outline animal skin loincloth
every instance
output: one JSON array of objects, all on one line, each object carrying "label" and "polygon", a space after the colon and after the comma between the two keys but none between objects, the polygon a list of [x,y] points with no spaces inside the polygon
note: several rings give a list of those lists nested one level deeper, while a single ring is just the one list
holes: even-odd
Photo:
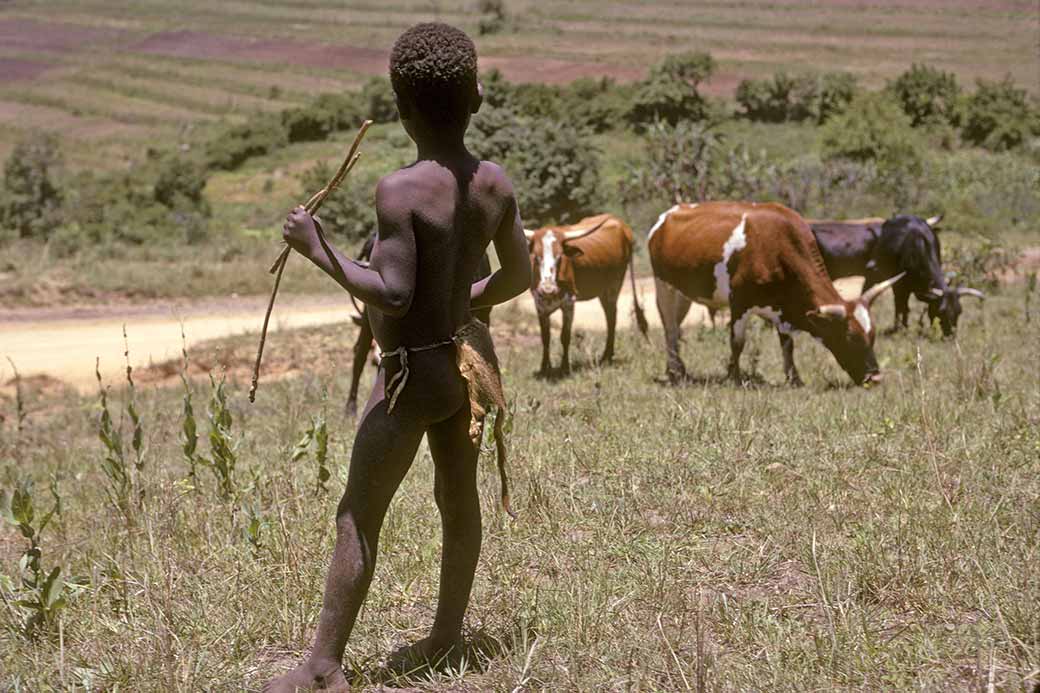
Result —
[{"label": "animal skin loincloth", "polygon": [[494,427],[497,465],[500,476],[502,506],[509,515],[515,519],[516,515],[511,509],[506,466],[506,450],[503,427],[505,422],[506,405],[499,364],[489,329],[483,322],[473,319],[459,328],[451,339],[418,347],[400,347],[394,351],[383,353],[382,358],[398,357],[401,367],[386,386],[386,395],[388,399],[388,413],[392,412],[397,400],[409,378],[408,354],[439,348],[453,343],[456,347],[456,355],[459,372],[467,382],[471,416],[471,423],[469,433],[474,445],[479,446],[483,437],[485,419],[492,408],[497,408]]}]

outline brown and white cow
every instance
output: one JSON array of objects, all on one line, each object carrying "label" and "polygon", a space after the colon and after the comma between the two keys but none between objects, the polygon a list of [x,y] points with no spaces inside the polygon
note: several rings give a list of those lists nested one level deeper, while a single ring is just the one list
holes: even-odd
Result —
[{"label": "brown and white cow", "polygon": [[632,265],[633,232],[625,222],[613,215],[603,214],[582,219],[575,225],[545,227],[535,231],[525,230],[529,245],[533,270],[531,291],[539,320],[543,348],[540,374],[547,374],[550,370],[550,315],[561,309],[563,320],[561,335],[562,352],[561,371],[566,374],[570,370],[569,350],[575,302],[598,298],[603,308],[607,324],[606,344],[600,363],[611,362],[614,353],[617,304],[626,269],[630,269],[637,323],[643,335],[647,336],[647,323],[635,292],[635,280]]},{"label": "brown and white cow", "polygon": [[739,360],[744,345],[746,322],[752,314],[772,322],[779,334],[787,379],[792,385],[802,384],[794,364],[792,333],[804,330],[820,340],[857,384],[876,383],[882,378],[873,349],[876,329],[868,309],[877,296],[897,281],[901,274],[877,285],[856,300],[844,300],[835,289],[809,226],[798,214],[781,205],[738,202],[715,202],[678,205],[663,213],[648,235],[648,246],[655,276],[657,302],[666,336],[668,373],[673,382],[685,377],[685,367],[679,355],[680,325],[693,300],[714,307],[729,307],[731,346],[729,376],[740,379]]}]

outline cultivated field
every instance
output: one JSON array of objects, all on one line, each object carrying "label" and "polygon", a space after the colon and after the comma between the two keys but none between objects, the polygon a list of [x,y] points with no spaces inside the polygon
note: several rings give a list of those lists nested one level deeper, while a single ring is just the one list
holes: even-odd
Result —
[{"label": "cultivated field", "polygon": [[[157,136],[172,140],[182,129],[216,117],[233,121],[257,107],[276,108],[299,102],[307,92],[339,90],[385,71],[388,48],[402,29],[416,21],[434,19],[452,22],[475,34],[479,15],[472,0],[408,0],[391,3],[348,3],[320,0],[215,3],[202,1],[14,0],[0,8],[0,158],[32,126],[72,134],[79,140],[71,159],[80,166],[120,166]],[[684,50],[708,50],[720,61],[720,71],[706,87],[710,93],[730,94],[741,78],[771,75],[775,70],[848,69],[875,88],[916,60],[955,72],[968,85],[974,77],[999,78],[1008,73],[1032,91],[1040,84],[1040,67],[1035,59],[1038,8],[1033,0],[898,0],[883,3],[849,0],[822,3],[804,0],[687,3],[658,0],[637,3],[578,0],[554,3],[514,0],[506,3],[514,30],[477,39],[484,68],[498,67],[513,81],[568,82],[578,77],[609,75],[622,80],[641,78],[648,66],[666,54]]]},{"label": "cultivated field", "polygon": [[[390,511],[373,588],[345,662],[359,690],[453,690],[1032,690],[1040,663],[1040,514],[1040,346],[1040,315],[1024,322],[1024,288],[1020,283],[965,314],[956,343],[915,331],[878,343],[887,382],[874,390],[853,389],[827,353],[808,338],[797,340],[805,389],[785,388],[773,332],[759,329],[744,355],[751,381],[743,388],[722,381],[728,349],[724,332],[690,328],[684,354],[696,381],[678,389],[661,385],[663,337],[655,330],[648,345],[625,330],[614,368],[594,367],[603,335],[587,331],[577,339],[578,372],[563,380],[537,380],[537,325],[522,313],[500,310],[494,326],[513,408],[510,443],[518,522],[497,510],[494,466],[485,458],[481,476],[486,535],[467,627],[472,649],[463,670],[395,678],[381,667],[389,651],[424,634],[433,614],[440,544],[429,454],[422,451]],[[85,584],[62,613],[58,630],[31,643],[17,634],[10,606],[0,612],[0,670],[10,690],[252,690],[300,658],[312,636],[354,424],[341,416],[351,326],[273,335],[269,377],[252,408],[245,399],[253,340],[219,343],[195,350],[191,368],[200,453],[209,456],[205,369],[226,367],[235,467],[229,498],[219,498],[215,474],[203,467],[193,483],[182,453],[182,400],[177,363],[137,373],[144,455],[123,514],[107,498],[95,399],[27,382],[25,430],[15,432],[13,401],[3,400],[5,487],[21,475],[34,478],[37,518],[54,503],[47,485],[54,482],[62,507],[41,538],[43,570],[59,564]],[[293,445],[323,411],[331,434],[328,491],[319,490],[314,448],[294,461]],[[8,529],[0,533],[3,566],[11,568],[28,541]],[[125,433],[127,465],[133,462],[127,417],[118,413],[126,394],[112,394],[108,404]],[[883,324],[892,320],[888,301],[880,301]]]}]

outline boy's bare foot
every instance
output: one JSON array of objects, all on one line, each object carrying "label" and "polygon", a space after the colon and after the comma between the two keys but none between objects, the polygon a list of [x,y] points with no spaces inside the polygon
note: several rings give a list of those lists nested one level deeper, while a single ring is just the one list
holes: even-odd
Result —
[{"label": "boy's bare foot", "polygon": [[461,660],[464,652],[461,639],[441,640],[430,636],[412,644],[401,647],[390,656],[387,662],[387,669],[399,675],[404,675],[424,668],[440,669],[456,664]]},{"label": "boy's bare foot", "polygon": [[321,665],[307,661],[284,675],[273,680],[266,684],[263,689],[264,693],[296,693],[296,691],[325,691],[339,693],[347,693],[350,689],[339,663],[331,663],[327,665]]}]

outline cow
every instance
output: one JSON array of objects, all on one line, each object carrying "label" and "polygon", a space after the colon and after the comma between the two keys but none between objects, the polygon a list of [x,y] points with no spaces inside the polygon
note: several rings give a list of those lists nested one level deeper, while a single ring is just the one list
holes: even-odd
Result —
[{"label": "cow", "polygon": [[856,300],[844,300],[835,289],[809,226],[801,216],[782,205],[741,202],[712,202],[676,205],[662,214],[648,234],[648,247],[653,268],[658,309],[665,330],[668,378],[674,383],[686,378],[686,370],[679,354],[680,325],[694,300],[705,305],[730,308],[730,378],[741,381],[739,362],[745,339],[746,321],[755,314],[773,323],[779,335],[787,380],[792,385],[802,385],[794,362],[792,333],[802,330],[819,339],[856,384],[879,384],[881,376],[873,348],[876,333],[869,309],[876,297],[899,280],[899,275],[875,286]]},{"label": "cow", "polygon": [[[353,358],[350,388],[346,404],[346,414],[350,417],[356,417],[358,393],[360,382],[368,356],[374,343],[374,337],[368,319],[368,308],[362,305],[358,315],[352,317],[353,322],[359,327],[359,333],[353,347]],[[376,237],[373,233],[366,241],[361,252],[356,259],[358,263],[368,263]],[[489,259],[486,254],[478,267],[474,282],[491,275],[491,267]],[[472,311],[472,316],[490,326],[491,307],[477,309]]]},{"label": "cow", "polygon": [[895,330],[907,327],[909,314],[909,296],[913,294],[928,307],[929,321],[938,320],[944,335],[948,337],[954,335],[962,308],[959,298],[964,295],[984,300],[984,294],[976,289],[965,287],[952,288],[948,285],[941,267],[941,246],[938,234],[939,215],[924,219],[911,215],[899,215],[889,219],[873,219],[845,221],[809,221],[832,279],[850,276],[864,276],[864,292],[894,273],[905,272],[907,277],[893,288],[895,307]]},{"label": "cow", "polygon": [[633,259],[633,234],[631,228],[619,218],[609,213],[585,218],[571,226],[549,226],[534,231],[526,230],[533,270],[531,291],[539,321],[542,344],[542,356],[539,374],[548,375],[551,370],[550,347],[550,315],[561,309],[563,321],[560,339],[562,347],[561,373],[566,374],[570,371],[569,351],[575,302],[598,298],[605,314],[607,326],[606,344],[599,363],[611,363],[614,353],[617,304],[626,269],[630,271],[637,324],[644,337],[648,334],[646,319],[636,293]]}]

